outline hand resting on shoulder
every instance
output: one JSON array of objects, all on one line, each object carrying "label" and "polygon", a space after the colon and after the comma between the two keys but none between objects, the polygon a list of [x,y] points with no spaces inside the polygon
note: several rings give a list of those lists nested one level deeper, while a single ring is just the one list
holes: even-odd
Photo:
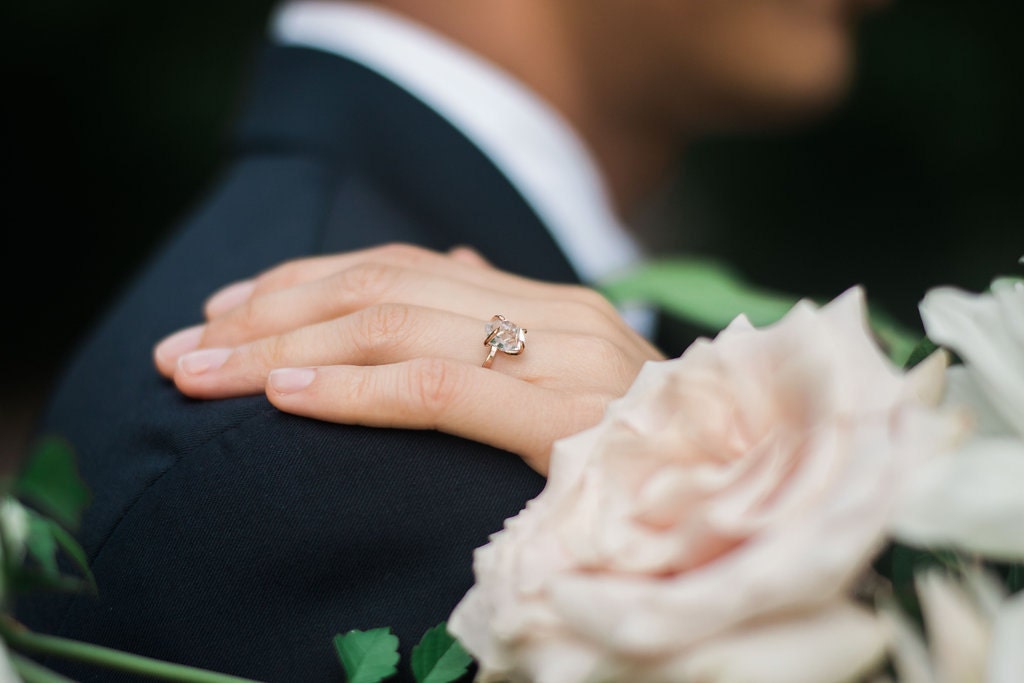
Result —
[{"label": "hand resting on shoulder", "polygon": [[[663,354],[630,327],[604,297],[587,287],[535,281],[498,270],[469,248],[443,253],[396,243],[348,253],[298,259],[282,263],[249,280],[228,285],[211,296],[205,306],[205,323],[172,334],[154,347],[155,366],[186,395],[203,400],[262,393],[281,411],[322,420],[371,426],[440,430],[514,452],[541,474],[547,475],[549,452],[554,441],[597,424],[610,401],[624,394],[645,362],[664,359]],[[490,367],[482,367],[488,352],[485,325],[496,313],[527,330],[524,349],[518,356],[497,352]]]}]

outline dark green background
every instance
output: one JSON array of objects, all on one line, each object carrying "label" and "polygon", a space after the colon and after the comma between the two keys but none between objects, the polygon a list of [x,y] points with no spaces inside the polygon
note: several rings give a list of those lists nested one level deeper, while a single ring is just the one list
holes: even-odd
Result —
[{"label": "dark green background", "polygon": [[[826,299],[857,283],[865,285],[870,298],[910,324],[917,324],[916,303],[926,288],[940,283],[982,288],[993,274],[1024,272],[1015,262],[1024,252],[1022,52],[1018,44],[1023,12],[1012,0],[899,0],[864,24],[859,38],[860,67],[854,90],[844,106],[820,122],[797,131],[751,134],[701,142],[688,157],[679,196],[680,230],[689,249],[729,260],[753,282]],[[254,45],[261,39],[272,3],[265,1],[134,3],[122,1],[41,0],[6,6],[0,31],[4,90],[4,162],[13,175],[5,183],[3,207],[6,310],[3,344],[3,429],[31,411],[64,354],[153,244],[199,200],[220,169],[223,135],[232,120]]]}]

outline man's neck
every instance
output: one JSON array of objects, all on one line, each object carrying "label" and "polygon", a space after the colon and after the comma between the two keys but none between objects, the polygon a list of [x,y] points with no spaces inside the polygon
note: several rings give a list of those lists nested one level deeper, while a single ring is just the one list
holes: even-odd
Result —
[{"label": "man's neck", "polygon": [[565,28],[573,23],[559,14],[561,3],[520,1],[482,3],[477,0],[448,0],[432,3],[415,0],[377,0],[378,4],[410,17],[455,41],[514,75],[562,114],[589,148],[602,173],[615,209],[624,220],[643,202],[666,183],[678,164],[681,148],[676,131],[644,115],[643,102],[626,101],[620,84],[579,63],[580,50],[572,43],[578,38]]}]

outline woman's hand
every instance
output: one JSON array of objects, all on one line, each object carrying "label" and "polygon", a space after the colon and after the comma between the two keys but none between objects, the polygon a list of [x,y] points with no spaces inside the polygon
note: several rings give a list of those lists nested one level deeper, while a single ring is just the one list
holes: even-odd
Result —
[{"label": "woman's hand", "polygon": [[[210,298],[205,305],[206,323],[175,333],[154,347],[156,367],[189,397],[212,399],[265,392],[269,400],[282,411],[333,422],[386,427],[436,429],[509,450],[545,476],[552,442],[598,423],[608,402],[624,394],[645,361],[665,359],[658,350],[629,327],[605,298],[588,288],[529,280],[493,268],[473,251],[461,249],[445,254],[405,245],[391,245],[348,253],[288,261],[250,280],[225,287]],[[497,354],[490,368],[481,367],[488,352],[484,326],[496,313],[527,329],[526,348],[520,355]]]}]

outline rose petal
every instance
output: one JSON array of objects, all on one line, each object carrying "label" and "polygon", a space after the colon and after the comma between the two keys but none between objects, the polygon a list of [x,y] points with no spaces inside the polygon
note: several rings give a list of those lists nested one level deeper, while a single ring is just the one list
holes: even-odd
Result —
[{"label": "rose petal", "polygon": [[938,683],[933,669],[929,652],[922,636],[896,604],[886,603],[879,608],[879,615],[886,625],[889,632],[888,639],[891,662],[900,683]]},{"label": "rose petal", "polygon": [[472,653],[482,669],[497,671],[508,671],[513,665],[510,655],[494,636],[492,629],[496,621],[494,605],[486,591],[486,587],[478,584],[470,589],[457,605],[447,620],[447,630],[467,651]]},{"label": "rose petal", "polygon": [[947,391],[947,371],[950,361],[950,353],[944,349],[939,349],[928,356],[910,370],[907,374],[907,389],[916,398],[926,404],[936,406],[941,403],[944,395]]},{"label": "rose petal", "polygon": [[1006,601],[994,625],[988,669],[988,683],[1019,683],[1024,669],[1024,607],[1024,591]]},{"label": "rose petal", "polygon": [[927,464],[908,482],[906,493],[894,515],[892,531],[897,540],[920,547],[941,548],[954,547],[998,560],[1013,561],[1024,560],[1024,445],[1017,439],[972,439],[956,454],[937,458]]},{"label": "rose petal", "polygon": [[[900,416],[905,428],[893,434],[888,414],[862,421],[855,433],[832,434],[833,442],[822,442],[808,467],[807,499],[814,500],[814,513],[792,516],[771,533],[762,533],[715,562],[673,578],[572,573],[553,577],[547,589],[551,605],[573,628],[609,648],[657,653],[719,633],[736,623],[738,614],[750,618],[788,607],[818,605],[845,591],[879,548],[901,485],[926,456],[943,448],[948,438],[942,431],[951,427],[943,417],[915,411]],[[810,487],[811,480],[829,482]],[[801,580],[794,580],[794,571],[800,571]],[[857,487],[851,482],[872,482]]]},{"label": "rose petal", "polygon": [[632,679],[618,675],[597,650],[581,641],[564,637],[544,637],[544,634],[536,634],[522,650],[517,661],[516,675],[512,676],[511,680],[527,683],[588,683],[592,681],[623,681]]},{"label": "rose petal", "polygon": [[735,682],[752,683],[837,683],[859,680],[881,664],[886,650],[885,630],[878,619],[868,611],[850,604],[837,603],[806,615],[767,621],[723,635],[685,655],[674,666],[676,675],[668,679],[717,683]]},{"label": "rose petal", "polygon": [[948,347],[958,354],[990,399],[989,403],[1014,430],[1017,435],[1024,437],[1024,287],[996,287],[988,293],[976,294],[953,287],[939,287],[928,291],[918,307],[928,337],[937,344]]},{"label": "rose petal", "polygon": [[952,409],[966,410],[973,423],[972,429],[978,436],[1004,436],[1019,438],[1012,425],[1003,417],[1003,413],[995,408],[991,402],[991,398],[978,383],[974,374],[962,365],[949,367],[946,376],[946,390],[942,403]]},{"label": "rose petal", "polygon": [[991,636],[991,626],[983,617],[964,589],[954,580],[945,576],[933,569],[918,576],[915,583],[920,601],[929,646],[935,669],[943,681],[970,683],[984,683]]},{"label": "rose petal", "polygon": [[961,569],[962,586],[970,595],[973,603],[984,619],[990,622],[994,621],[1002,608],[1007,596],[1007,588],[996,575],[976,564],[968,564]]}]

